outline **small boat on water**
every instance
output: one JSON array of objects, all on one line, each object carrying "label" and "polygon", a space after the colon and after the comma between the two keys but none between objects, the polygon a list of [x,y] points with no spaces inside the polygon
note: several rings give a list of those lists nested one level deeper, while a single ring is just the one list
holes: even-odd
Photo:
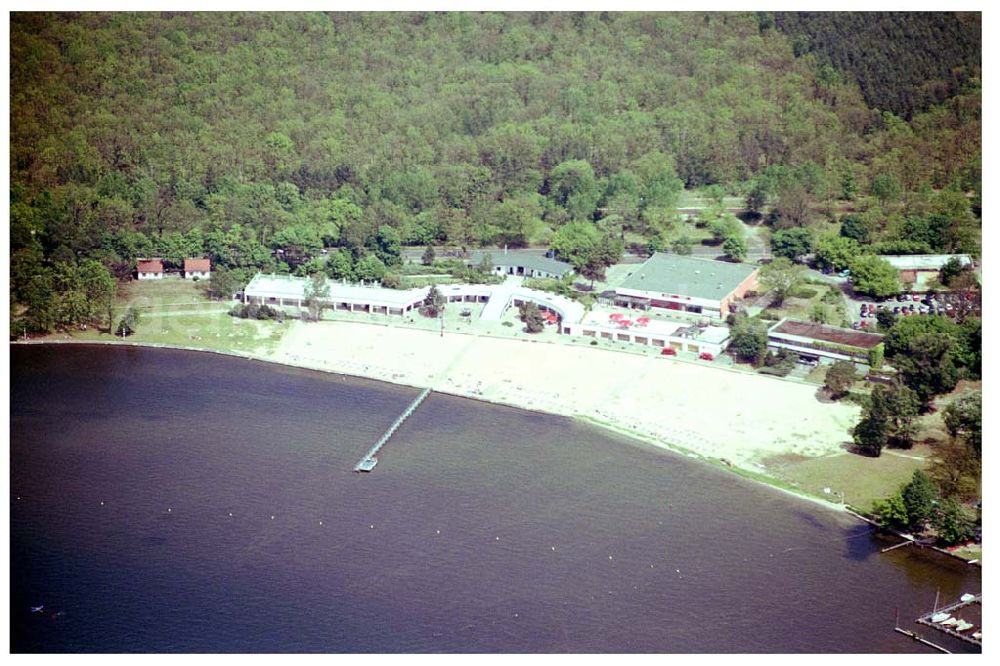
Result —
[{"label": "small boat on water", "polygon": [[931,618],[931,622],[936,623],[941,623],[947,620],[951,617],[949,613],[943,612],[935,614]]},{"label": "small boat on water", "polygon": [[961,594],[960,600],[963,602],[969,602],[974,600],[975,599],[975,595],[967,593],[962,595]]},{"label": "small boat on water", "polygon": [[978,641],[982,641],[982,635],[981,631],[978,631],[972,634],[972,638]]},{"label": "small boat on water", "polygon": [[973,623],[968,622],[964,620],[959,620],[957,626],[955,626],[955,630],[960,632],[965,631],[973,627]]}]

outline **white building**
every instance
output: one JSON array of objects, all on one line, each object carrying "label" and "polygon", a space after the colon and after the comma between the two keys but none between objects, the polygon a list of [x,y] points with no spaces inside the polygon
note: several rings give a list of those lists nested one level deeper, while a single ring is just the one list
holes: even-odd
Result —
[{"label": "white building", "polygon": [[164,269],[162,259],[158,258],[152,259],[139,259],[137,262],[137,278],[140,280],[145,280],[162,279],[164,276]]},{"label": "white building", "polygon": [[188,279],[194,278],[207,279],[210,277],[211,269],[210,259],[204,258],[186,258],[184,261],[184,277]]},{"label": "white building", "polygon": [[639,316],[634,318],[611,315],[604,313],[591,313],[584,321],[567,325],[565,330],[568,334],[612,341],[616,341],[653,347],[666,348],[699,354],[708,353],[718,357],[728,345],[730,336],[729,329],[723,326],[697,326],[676,322],[662,321]]},{"label": "white building", "polygon": [[486,257],[491,266],[492,273],[499,275],[508,275],[538,278],[553,278],[560,279],[566,275],[573,272],[573,268],[569,263],[550,258],[540,254],[514,250],[510,251],[506,249],[493,252],[487,251],[477,251],[470,254],[469,265],[478,266]]},{"label": "white building", "polygon": [[954,258],[962,267],[972,267],[974,263],[971,256],[966,254],[949,255],[945,254],[938,255],[882,255],[880,256],[899,272],[900,281],[905,284],[911,284],[914,291],[923,292],[929,288],[929,281],[938,277],[945,264]]},{"label": "white building", "polygon": [[[534,302],[544,311],[552,312],[558,317],[560,324],[564,321],[580,321],[585,310],[579,302],[551,293],[517,286],[461,284],[457,285],[439,285],[438,289],[448,302],[486,303],[481,317],[488,320],[500,320],[507,308],[517,306],[526,301]],[[330,294],[325,300],[326,306],[333,309],[354,312],[366,312],[400,316],[418,309],[423,305],[430,287],[405,290],[388,289],[378,286],[367,286],[329,282]],[[258,273],[243,291],[243,301],[282,307],[303,307],[308,279],[284,275],[266,275]]]}]

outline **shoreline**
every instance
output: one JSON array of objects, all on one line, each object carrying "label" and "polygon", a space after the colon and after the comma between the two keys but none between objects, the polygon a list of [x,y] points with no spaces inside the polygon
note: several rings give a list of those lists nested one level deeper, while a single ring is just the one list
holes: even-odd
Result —
[{"label": "shoreline", "polygon": [[[433,386],[432,391],[452,396],[549,415],[568,417],[578,422],[600,428],[604,430],[735,474],[740,477],[785,494],[838,513],[845,513],[862,520],[849,505],[828,501],[821,497],[785,485],[777,478],[744,465],[736,464],[725,458],[711,456],[675,442],[644,433],[634,426],[630,429],[622,424],[587,414],[575,413],[571,410],[548,409],[515,401],[470,394],[444,386]],[[407,381],[403,377],[387,378],[375,372],[353,372],[348,369],[329,369],[320,367],[292,358],[276,358],[272,355],[161,343],[111,340],[17,340],[9,343],[19,345],[69,345],[80,346],[93,345],[148,348],[207,353],[298,369],[303,369],[327,374],[358,378],[417,389],[428,388],[418,383]]]},{"label": "shoreline", "polygon": [[[482,392],[465,392],[459,387],[438,386],[435,380],[432,390],[446,395],[543,414],[567,417],[581,423],[600,428],[610,433],[621,436],[727,471],[756,484],[837,513],[846,515],[859,522],[871,525],[883,533],[905,538],[896,531],[879,526],[859,510],[848,504],[830,501],[797,488],[790,487],[779,479],[746,463],[740,464],[723,457],[709,455],[704,451],[643,432],[634,423],[630,429],[623,424],[567,409],[549,409],[522,401],[485,396]],[[374,381],[417,389],[429,388],[402,375],[388,376],[372,371],[359,372],[352,368],[330,368],[305,362],[296,355],[287,355],[283,358],[277,353],[264,354],[162,343],[109,340],[11,340],[10,345],[94,345],[167,349],[214,354],[286,367]],[[935,545],[920,546],[973,566],[983,567],[979,559],[968,559]],[[712,368],[732,372],[730,368]],[[524,341],[511,341],[518,345]],[[695,364],[694,368],[706,368]]]}]

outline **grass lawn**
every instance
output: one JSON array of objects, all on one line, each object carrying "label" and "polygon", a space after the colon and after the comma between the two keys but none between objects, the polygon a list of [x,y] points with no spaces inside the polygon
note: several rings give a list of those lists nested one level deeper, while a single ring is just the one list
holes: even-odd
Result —
[{"label": "grass lawn", "polygon": [[[224,311],[202,313],[164,314],[147,312],[142,315],[136,333],[128,337],[128,342],[178,346],[225,351],[248,352],[266,352],[275,350],[288,326],[269,321],[243,320],[230,316]],[[47,337],[52,340],[71,339],[79,341],[109,342],[116,339],[106,333],[92,328],[85,331],[55,334]]]},{"label": "grass lawn", "polygon": [[[710,203],[701,190],[691,190],[685,189],[680,194],[677,205],[678,208],[693,208],[708,207]],[[723,206],[727,208],[744,208],[746,204],[745,197],[727,195],[723,199]]]},{"label": "grass lawn", "polygon": [[[821,303],[827,305],[834,318],[830,325],[839,326],[844,322],[838,320],[838,305],[843,302],[843,295],[837,286],[817,283],[806,283],[800,288],[812,290],[816,293],[807,298],[797,297],[787,297],[780,308],[769,307],[767,311],[780,318],[785,317],[801,321],[810,321],[814,306]],[[828,292],[836,295],[838,299],[837,303],[824,303],[823,298]]]},{"label": "grass lawn", "polygon": [[181,304],[212,303],[205,294],[208,282],[204,280],[196,281],[171,277],[159,280],[132,281],[121,286],[119,292],[119,300],[124,303],[136,303],[144,307],[175,306]]},{"label": "grass lawn", "polygon": [[[762,463],[776,477],[805,492],[838,501],[842,492],[847,503],[864,511],[871,510],[873,500],[883,498],[896,492],[900,486],[910,481],[914,470],[925,468],[931,447],[916,444],[912,449],[904,451],[887,450],[878,458],[871,458],[846,452],[837,455],[814,458],[794,456],[784,456],[767,459]],[[831,488],[831,495],[823,492],[823,488]]]},{"label": "grass lawn", "polygon": [[428,274],[420,276],[402,276],[402,285],[403,289],[419,288],[436,284],[449,284],[458,283],[458,280],[449,274],[433,275]]},{"label": "grass lawn", "polygon": [[[129,306],[138,305],[141,309],[137,332],[128,341],[242,352],[267,351],[275,349],[286,328],[274,322],[236,319],[227,314],[233,303],[211,301],[203,294],[207,281],[198,282],[174,278],[152,281],[135,281],[122,285],[119,290],[115,324]],[[67,339],[104,342],[114,340],[110,335],[95,328],[87,330],[53,334],[48,338],[54,340]]]}]

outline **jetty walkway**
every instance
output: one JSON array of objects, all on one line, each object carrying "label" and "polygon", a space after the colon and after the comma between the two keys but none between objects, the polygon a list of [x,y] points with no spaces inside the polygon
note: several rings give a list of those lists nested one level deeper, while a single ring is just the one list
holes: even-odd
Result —
[{"label": "jetty walkway", "polygon": [[425,388],[418,396],[389,427],[359,462],[354,467],[354,472],[368,472],[372,471],[378,462],[376,456],[379,451],[402,424],[417,408],[431,392],[432,388]]}]

